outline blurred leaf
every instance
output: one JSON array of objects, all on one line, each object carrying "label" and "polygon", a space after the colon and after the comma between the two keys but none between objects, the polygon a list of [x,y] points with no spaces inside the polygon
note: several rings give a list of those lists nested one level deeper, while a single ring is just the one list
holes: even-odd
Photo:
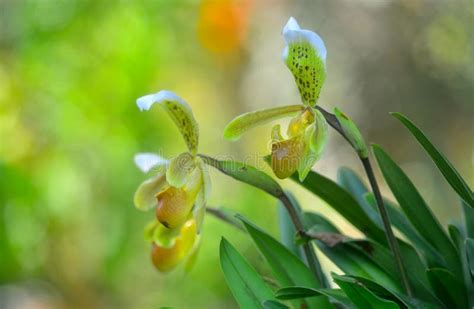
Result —
[{"label": "blurred leaf", "polygon": [[436,294],[445,304],[449,308],[467,308],[467,297],[464,286],[461,281],[459,277],[457,277],[451,272],[445,269],[437,268],[427,269],[427,274],[429,279]]},{"label": "blurred leaf", "polygon": [[[239,216],[246,228],[248,232],[274,272],[276,279],[284,286],[288,286],[299,285],[318,288],[322,286],[316,277],[303,262],[279,242],[243,217]],[[320,308],[332,308],[326,298],[320,297],[304,301],[311,307]]]},{"label": "blurred leaf", "polygon": [[248,184],[258,188],[278,198],[284,194],[282,189],[280,185],[271,177],[265,173],[249,165],[239,162],[235,161],[223,160],[218,160],[204,155],[200,155],[204,162],[209,165],[219,170],[223,173],[237,180]]},{"label": "blurred leaf", "polygon": [[[384,199],[384,204],[386,208],[392,225],[396,227],[409,241],[413,244],[414,248],[422,252],[424,256],[427,260],[429,266],[432,267],[438,266],[446,267],[446,264],[442,256],[424,239],[420,235],[410,222],[400,210],[398,206],[396,206],[388,200]],[[366,200],[370,205],[376,211],[377,207],[375,198],[372,193],[368,193],[364,196]]]},{"label": "blurred leaf", "polygon": [[274,300],[268,300],[264,301],[263,305],[265,309],[289,309],[289,307],[282,303]]},{"label": "blurred leaf", "polygon": [[472,191],[456,169],[451,163],[429,140],[420,129],[413,124],[407,117],[400,113],[392,113],[392,115],[398,119],[407,127],[430,156],[440,171],[451,186],[468,205],[474,208],[474,199]]},{"label": "blurred leaf", "polygon": [[414,185],[402,170],[398,166],[384,151],[379,145],[373,145],[374,153],[381,169],[383,175],[387,183],[404,212],[413,225],[424,239],[436,248],[445,259],[448,266],[457,276],[461,276],[461,272],[459,264],[459,258],[455,248],[449,238],[443,230],[440,224],[426,204]]},{"label": "blurred leaf", "polygon": [[220,245],[220,261],[223,272],[230,289],[239,305],[243,308],[263,308],[262,303],[267,300],[273,299],[273,294],[270,288],[267,286],[262,278],[225,238],[222,238]]},{"label": "blurred leaf", "polygon": [[292,175],[291,178],[314,194],[318,196],[326,202],[352,224],[367,236],[376,240],[382,243],[386,243],[386,239],[383,232],[367,215],[351,194],[346,191],[331,180],[313,171],[311,171],[303,182],[299,182],[297,175]]},{"label": "blurred leaf", "polygon": [[281,118],[290,116],[304,109],[304,105],[298,104],[300,105],[293,105],[260,110],[252,112],[245,113],[238,116],[229,122],[224,130],[224,138],[231,140],[238,140],[243,133],[248,130],[256,126],[262,125],[271,121]]},{"label": "blurred leaf", "polygon": [[[305,261],[305,259],[301,249],[295,242],[296,232],[292,221],[285,207],[280,200],[278,203],[278,212],[279,228],[281,241],[293,254],[297,256],[303,261]],[[301,209],[299,205],[294,197],[290,192],[285,192],[291,201],[298,213],[301,213]]]},{"label": "blurred leaf", "polygon": [[334,281],[339,285],[349,298],[358,308],[389,309],[396,309],[400,308],[395,302],[383,299],[377,296],[370,291],[366,288],[360,285],[355,279],[345,276],[340,276],[333,274]]}]

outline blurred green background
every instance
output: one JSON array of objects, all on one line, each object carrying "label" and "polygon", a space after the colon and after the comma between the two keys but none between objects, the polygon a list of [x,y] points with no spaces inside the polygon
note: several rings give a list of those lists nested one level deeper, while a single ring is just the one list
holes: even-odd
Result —
[{"label": "blurred green background", "polygon": [[[231,308],[236,306],[224,281],[218,261],[218,242],[225,235],[262,273],[269,273],[251,242],[242,234],[211,217],[206,218],[199,258],[192,272],[186,275],[179,271],[164,275],[154,270],[149,259],[149,246],[143,239],[143,227],[154,215],[134,210],[131,198],[138,184],[146,178],[133,164],[133,154],[150,150],[171,156],[185,150],[185,145],[168,116],[157,106],[147,113],[140,113],[134,103],[137,97],[164,89],[175,91],[192,106],[201,129],[200,151],[215,156],[229,155],[264,168],[260,157],[268,153],[269,127],[256,129],[236,143],[223,141],[222,131],[226,123],[237,114],[256,109],[299,102],[296,85],[281,59],[283,43],[281,29],[291,15],[296,17],[302,27],[317,31],[325,41],[328,51],[328,75],[319,103],[330,110],[337,105],[354,118],[369,141],[379,143],[389,151],[414,181],[441,221],[459,220],[460,211],[456,197],[429,159],[405,129],[387,113],[398,110],[412,118],[443,151],[473,187],[474,58],[473,54],[474,6],[472,1],[385,0],[291,1],[194,1],[0,0],[0,308],[157,308],[161,306],[184,308]],[[256,190],[212,171],[213,189],[210,205],[228,207],[244,214],[276,235],[277,227],[275,200]],[[315,169],[334,179],[339,166],[346,165],[361,171],[359,164],[348,146],[333,132],[326,153]],[[304,207],[322,212],[340,224],[349,235],[354,233],[351,226],[320,201],[298,188],[289,180],[282,184],[294,192]],[[329,270],[335,267],[322,258]]]}]

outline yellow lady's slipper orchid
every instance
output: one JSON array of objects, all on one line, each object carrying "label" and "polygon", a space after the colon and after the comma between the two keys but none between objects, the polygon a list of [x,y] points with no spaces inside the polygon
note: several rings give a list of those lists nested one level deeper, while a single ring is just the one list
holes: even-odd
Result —
[{"label": "yellow lady's slipper orchid", "polygon": [[179,234],[170,241],[173,244],[167,246],[155,241],[152,242],[151,257],[153,264],[159,271],[164,272],[172,270],[184,259],[190,257],[195,250],[197,250],[197,245],[198,239],[195,218],[191,218],[183,224],[179,230]]},{"label": "yellow lady's slipper orchid", "polygon": [[230,140],[238,140],[242,133],[251,128],[283,117],[294,116],[288,126],[286,139],[282,136],[279,125],[274,126],[271,135],[272,140],[271,159],[271,166],[276,176],[280,178],[286,178],[298,171],[300,181],[304,180],[312,167],[320,157],[327,140],[327,129],[328,125],[326,120],[319,110],[314,108],[318,100],[321,89],[326,77],[326,56],[327,52],[323,41],[317,34],[309,30],[301,29],[294,18],[290,18],[283,30],[284,39],[287,44],[283,52],[283,60],[293,75],[300,93],[302,104],[279,107],[246,113],[235,118],[225,128],[224,137]]},{"label": "yellow lady's slipper orchid", "polygon": [[138,99],[137,104],[140,110],[147,110],[155,103],[164,107],[178,127],[188,147],[188,151],[184,152],[169,161],[156,154],[148,153],[140,153],[135,156],[135,162],[139,169],[146,173],[156,171],[155,175],[142,183],[137,190],[134,197],[135,206],[142,211],[156,208],[156,222],[146,229],[152,244],[152,259],[155,266],[159,271],[167,271],[173,269],[190,251],[196,241],[197,236],[200,232],[205,210],[205,204],[210,191],[210,183],[207,168],[200,158],[196,156],[198,144],[199,130],[191,109],[185,101],[170,91],[161,91],[156,94],[148,95]]}]

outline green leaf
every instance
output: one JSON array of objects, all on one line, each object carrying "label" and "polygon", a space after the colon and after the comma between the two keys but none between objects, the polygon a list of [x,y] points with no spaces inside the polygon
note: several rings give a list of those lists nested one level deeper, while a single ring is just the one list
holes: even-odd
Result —
[{"label": "green leaf", "polygon": [[344,276],[340,276],[333,274],[334,281],[339,285],[349,298],[358,308],[389,309],[396,309],[401,308],[394,302],[389,300],[383,299],[377,296],[365,287],[360,285],[355,279],[348,277]]},{"label": "green leaf", "polygon": [[306,230],[311,230],[314,232],[324,232],[339,233],[339,231],[335,225],[323,216],[317,213],[311,212],[304,212],[302,216],[302,218],[303,224]]},{"label": "green leaf", "polygon": [[466,253],[468,260],[471,277],[474,279],[474,239],[470,238],[465,239]]},{"label": "green leaf", "polygon": [[[446,267],[446,264],[442,256],[424,239],[420,235],[410,222],[400,210],[398,206],[389,201],[384,198],[384,204],[389,216],[391,223],[395,227],[412,243],[414,247],[421,252],[426,259],[429,266],[432,267]],[[364,196],[366,200],[375,211],[377,211],[377,207],[375,198],[373,194],[369,192]]]},{"label": "green leaf", "polygon": [[263,305],[265,309],[289,309],[289,307],[282,303],[274,300],[268,300],[264,301]]},{"label": "green leaf", "polygon": [[249,165],[240,162],[227,160],[219,160],[203,155],[199,155],[205,163],[217,169],[223,173],[237,180],[248,184],[258,188],[278,198],[284,194],[280,185],[271,177],[267,174]]},{"label": "green leaf", "polygon": [[449,225],[449,233],[460,254],[461,263],[463,271],[464,286],[467,292],[469,305],[470,309],[474,307],[474,286],[473,282],[471,278],[471,273],[469,267],[466,244],[463,236],[459,228],[453,225]]},{"label": "green leaf", "polygon": [[454,246],[429,208],[411,181],[401,169],[385,152],[379,145],[373,145],[374,153],[381,169],[383,175],[387,183],[402,209],[412,224],[423,238],[439,251],[440,255],[444,257],[448,266],[457,276],[461,276],[461,272],[459,262],[459,257]]},{"label": "green leaf", "polygon": [[334,109],[334,114],[342,128],[349,141],[353,147],[357,152],[361,158],[368,158],[368,149],[365,142],[363,137],[358,128],[351,118],[349,117],[337,108]]},{"label": "green leaf", "polygon": [[273,108],[260,110],[243,114],[235,118],[228,124],[224,130],[224,138],[230,140],[238,140],[244,132],[256,126],[262,125],[271,121],[281,118],[290,116],[304,109],[304,106],[300,104],[301,105],[293,105]]},{"label": "green leaf", "polygon": [[382,220],[377,208],[373,208],[366,200],[364,197],[369,191],[363,182],[357,174],[352,170],[346,167],[342,167],[338,169],[337,177],[337,181],[339,185],[349,192],[358,203],[373,222],[380,228],[384,227],[383,226]]},{"label": "green leaf", "polygon": [[376,295],[384,299],[390,300],[395,302],[402,307],[406,307],[410,309],[421,309],[419,308],[429,309],[427,308],[434,309],[444,305],[441,303],[429,303],[406,295],[389,289],[385,287],[374,281],[364,278],[351,275],[345,275],[348,277],[355,279],[357,282],[365,287]]},{"label": "green leaf", "polygon": [[[286,247],[269,235],[243,217],[239,216],[246,228],[248,232],[272,269],[277,280],[281,285],[286,286],[300,285],[317,288],[321,287],[321,284],[315,276],[303,262],[286,248]],[[331,308],[331,307],[327,299],[321,297],[305,301],[309,306],[311,308]]]},{"label": "green leaf", "polygon": [[322,199],[368,237],[372,238],[382,243],[386,243],[386,239],[383,231],[375,224],[372,221],[350,193],[346,191],[331,180],[311,170],[303,182],[299,182],[297,175],[292,175],[291,178],[314,194]]},{"label": "green leaf", "polygon": [[[437,302],[436,298],[429,288],[429,283],[425,271],[426,268],[415,250],[409,245],[399,240],[399,245],[404,267],[406,268],[410,286],[414,292],[420,299],[432,302]],[[349,240],[344,242],[343,246],[349,246],[355,249],[361,254],[365,256],[376,265],[386,272],[385,273],[390,274],[392,278],[398,282],[402,279],[399,278],[398,270],[391,253],[387,248],[375,242],[368,240]],[[399,292],[400,288],[384,284],[384,286],[389,287],[393,290]],[[374,281],[382,283],[379,278],[375,277]]]},{"label": "green leaf", "polygon": [[473,238],[474,238],[474,209],[468,206],[467,204],[463,202],[462,204],[464,221],[465,223],[466,233],[468,237]]},{"label": "green leaf", "polygon": [[245,308],[264,308],[262,304],[265,300],[273,299],[273,293],[261,277],[225,238],[222,238],[220,245],[220,262],[226,281],[236,300],[240,307]]},{"label": "green leaf", "polygon": [[[302,250],[295,242],[296,235],[296,231],[287,210],[281,201],[278,201],[278,214],[280,237],[281,241],[293,254],[297,256],[303,261],[305,260]],[[286,192],[286,195],[289,197],[297,212],[300,213],[301,209],[299,205],[294,197],[290,192]]]},{"label": "green leaf", "polygon": [[409,129],[414,136],[423,147],[437,166],[440,171],[451,186],[468,205],[474,208],[474,197],[472,191],[464,180],[448,159],[433,145],[420,129],[413,124],[408,118],[400,113],[392,113],[392,115],[401,121],[405,127]]},{"label": "green leaf", "polygon": [[426,271],[430,281],[436,294],[445,304],[449,308],[467,308],[467,296],[465,292],[465,288],[459,278],[457,277],[451,272],[445,269],[439,268],[433,268]]},{"label": "green leaf", "polygon": [[[374,261],[370,255],[364,253],[357,245],[351,244],[351,241],[346,237],[341,237],[341,241],[335,242],[327,241],[322,237],[315,241],[319,249],[339,268],[345,273],[348,273],[377,281],[396,290],[400,290],[401,289],[397,280],[394,279],[393,273],[389,273],[384,270]],[[367,249],[372,253],[374,245],[370,244],[366,244]],[[324,229],[324,225],[319,225],[319,229],[318,232],[326,232]]]},{"label": "green leaf", "polygon": [[137,189],[134,195],[134,204],[137,209],[144,211],[151,209],[157,205],[157,201],[156,196],[160,191],[166,183],[165,174],[159,174],[147,180],[140,184],[140,185]]},{"label": "green leaf", "polygon": [[308,287],[298,286],[294,286],[290,287],[286,287],[281,289],[276,292],[276,298],[284,300],[290,300],[323,295],[327,296],[332,302],[340,305],[344,308],[355,308],[351,301],[347,297],[342,290],[336,289],[317,289]]}]

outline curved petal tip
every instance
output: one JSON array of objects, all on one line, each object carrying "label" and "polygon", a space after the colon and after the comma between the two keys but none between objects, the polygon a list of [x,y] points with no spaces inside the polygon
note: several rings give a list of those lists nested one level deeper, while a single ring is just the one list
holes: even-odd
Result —
[{"label": "curved petal tip", "polygon": [[142,172],[146,173],[150,171],[153,167],[161,165],[165,165],[168,164],[168,160],[156,154],[150,153],[139,153],[134,156],[134,161],[136,165]]},{"label": "curved petal tip", "polygon": [[298,23],[294,17],[290,17],[288,21],[284,27],[283,30],[283,34],[291,30],[300,30],[300,27]]},{"label": "curved petal tip", "polygon": [[149,110],[154,103],[158,103],[164,101],[177,101],[183,104],[187,105],[182,98],[181,98],[173,92],[171,91],[166,90],[162,90],[158,92],[158,93],[146,95],[141,97],[136,100],[136,103],[140,111],[144,111]]}]

